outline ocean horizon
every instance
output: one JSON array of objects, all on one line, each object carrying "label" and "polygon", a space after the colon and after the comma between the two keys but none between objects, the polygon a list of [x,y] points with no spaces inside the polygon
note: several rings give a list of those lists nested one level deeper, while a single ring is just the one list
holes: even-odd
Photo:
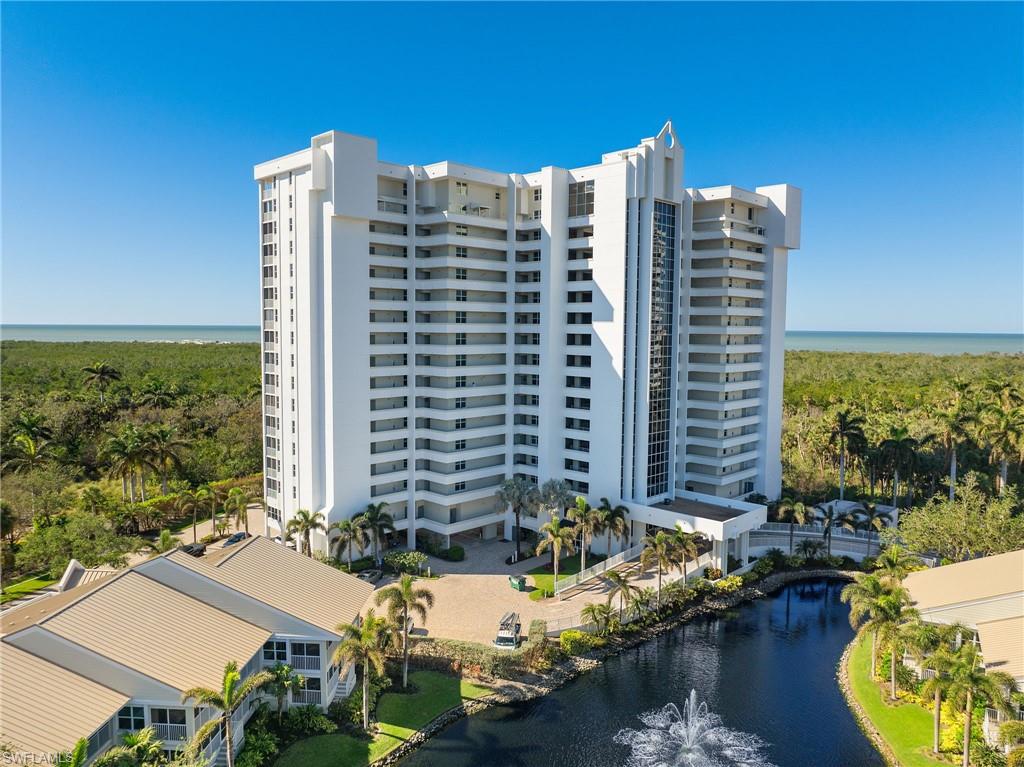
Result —
[{"label": "ocean horizon", "polygon": [[[987,353],[1024,354],[1024,334],[1002,333],[965,333],[786,330],[785,345],[786,350],[947,354],[983,354]],[[26,324],[0,323],[0,341],[82,342],[123,341],[180,343],[258,343],[261,338],[259,325],[170,325]]]}]

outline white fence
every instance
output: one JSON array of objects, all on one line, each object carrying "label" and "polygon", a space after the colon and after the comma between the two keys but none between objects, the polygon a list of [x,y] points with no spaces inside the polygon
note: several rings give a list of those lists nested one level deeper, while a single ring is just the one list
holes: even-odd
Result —
[{"label": "white fence", "polygon": [[639,556],[643,550],[643,544],[637,544],[574,575],[558,580],[554,586],[555,596],[569,589],[575,587],[615,567]]}]

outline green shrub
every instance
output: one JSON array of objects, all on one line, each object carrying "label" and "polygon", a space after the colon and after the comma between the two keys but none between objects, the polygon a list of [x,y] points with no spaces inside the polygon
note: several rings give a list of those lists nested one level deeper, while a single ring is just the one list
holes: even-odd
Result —
[{"label": "green shrub", "polygon": [[[916,691],[918,683],[917,675],[909,667],[902,663],[897,666],[896,675],[897,687],[898,689],[910,692]],[[891,671],[890,666],[891,653],[887,653],[882,658],[878,672],[880,677],[885,680],[889,680]]]},{"label": "green shrub", "polygon": [[1024,767],[1024,747],[1016,748],[1009,752],[1006,758],[1006,763],[1007,767]]},{"label": "green shrub", "polygon": [[722,578],[722,572],[721,568],[717,567],[709,567],[705,569],[704,577],[708,580],[716,580]]},{"label": "green shrub", "polygon": [[456,545],[450,547],[447,551],[447,559],[454,562],[463,561],[465,558],[465,549],[461,546]]},{"label": "green shrub", "polygon": [[559,644],[563,652],[569,655],[581,655],[591,650],[598,645],[596,638],[585,632],[575,629],[571,629],[562,632],[559,639]]},{"label": "green shrub", "polygon": [[[328,712],[331,718],[343,724],[353,725],[362,728],[362,709],[363,689],[362,684],[357,684],[352,693],[342,701],[337,701],[340,705],[336,708],[335,713]],[[369,696],[369,710],[372,716],[375,711],[377,702],[381,694],[391,686],[391,680],[388,676],[377,674],[375,670],[370,668]]]},{"label": "green shrub", "polygon": [[385,565],[396,572],[417,574],[425,567],[427,561],[427,557],[424,553],[417,551],[392,551],[384,556]]},{"label": "green shrub", "polygon": [[804,566],[805,562],[804,558],[798,555],[791,555],[786,557],[785,563],[787,568],[798,569]]},{"label": "green shrub", "polygon": [[258,709],[249,719],[245,726],[245,739],[243,747],[235,760],[235,766],[240,767],[261,767],[269,762],[280,750],[279,738],[271,731],[268,725],[269,709],[265,702],[261,702]]},{"label": "green shrub", "polygon": [[757,561],[769,561],[774,569],[776,569],[785,566],[786,560],[786,553],[780,548],[774,547],[767,550],[763,556]]},{"label": "green shrub", "polygon": [[859,567],[863,570],[869,572],[874,570],[876,566],[877,562],[877,558],[874,556],[869,556],[861,560]]},{"label": "green shrub", "polygon": [[289,740],[320,734],[329,734],[337,731],[337,724],[329,719],[318,706],[312,704],[289,708],[284,714],[281,727],[282,731]]},{"label": "green shrub", "polygon": [[715,583],[715,587],[719,592],[729,594],[734,593],[740,589],[743,585],[743,578],[739,576],[731,575],[720,579]]},{"label": "green shrub", "polygon": [[358,573],[375,567],[374,559],[370,556],[352,560],[351,569],[346,561],[339,561],[335,560],[332,565],[345,572]]}]

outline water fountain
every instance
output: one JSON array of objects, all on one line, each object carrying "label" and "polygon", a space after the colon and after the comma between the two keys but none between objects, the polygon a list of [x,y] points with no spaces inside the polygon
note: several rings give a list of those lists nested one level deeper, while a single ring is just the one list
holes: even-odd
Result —
[{"label": "water fountain", "polygon": [[629,767],[774,767],[763,754],[764,742],[756,736],[725,727],[720,717],[708,710],[707,702],[698,702],[696,690],[691,690],[689,698],[683,705],[682,713],[673,702],[659,709],[638,716],[647,728],[641,730],[623,729],[614,738],[615,742],[630,746],[632,751],[628,763]]}]

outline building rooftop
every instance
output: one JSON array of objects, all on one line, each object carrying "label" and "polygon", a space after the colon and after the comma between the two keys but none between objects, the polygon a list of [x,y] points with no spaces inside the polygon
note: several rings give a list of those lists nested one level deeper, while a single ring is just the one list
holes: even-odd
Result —
[{"label": "building rooftop", "polygon": [[724,522],[741,516],[754,509],[724,505],[729,501],[722,499],[723,505],[677,497],[669,501],[653,504],[657,508],[663,508],[679,513],[719,522]]},{"label": "building rooftop", "polygon": [[1019,681],[1024,680],[1024,615],[988,622],[979,623],[977,627],[986,669],[988,670],[1005,672]]},{"label": "building rooftop", "polygon": [[906,578],[904,582],[917,609],[922,611],[1015,594],[1021,594],[1021,609],[1020,614],[1024,615],[1024,549],[1007,553],[981,558],[911,573]]},{"label": "building rooftop", "polygon": [[9,742],[17,749],[40,755],[57,753],[70,749],[81,737],[87,737],[101,726],[129,700],[126,696],[4,642],[0,642],[0,701],[0,742]]}]

